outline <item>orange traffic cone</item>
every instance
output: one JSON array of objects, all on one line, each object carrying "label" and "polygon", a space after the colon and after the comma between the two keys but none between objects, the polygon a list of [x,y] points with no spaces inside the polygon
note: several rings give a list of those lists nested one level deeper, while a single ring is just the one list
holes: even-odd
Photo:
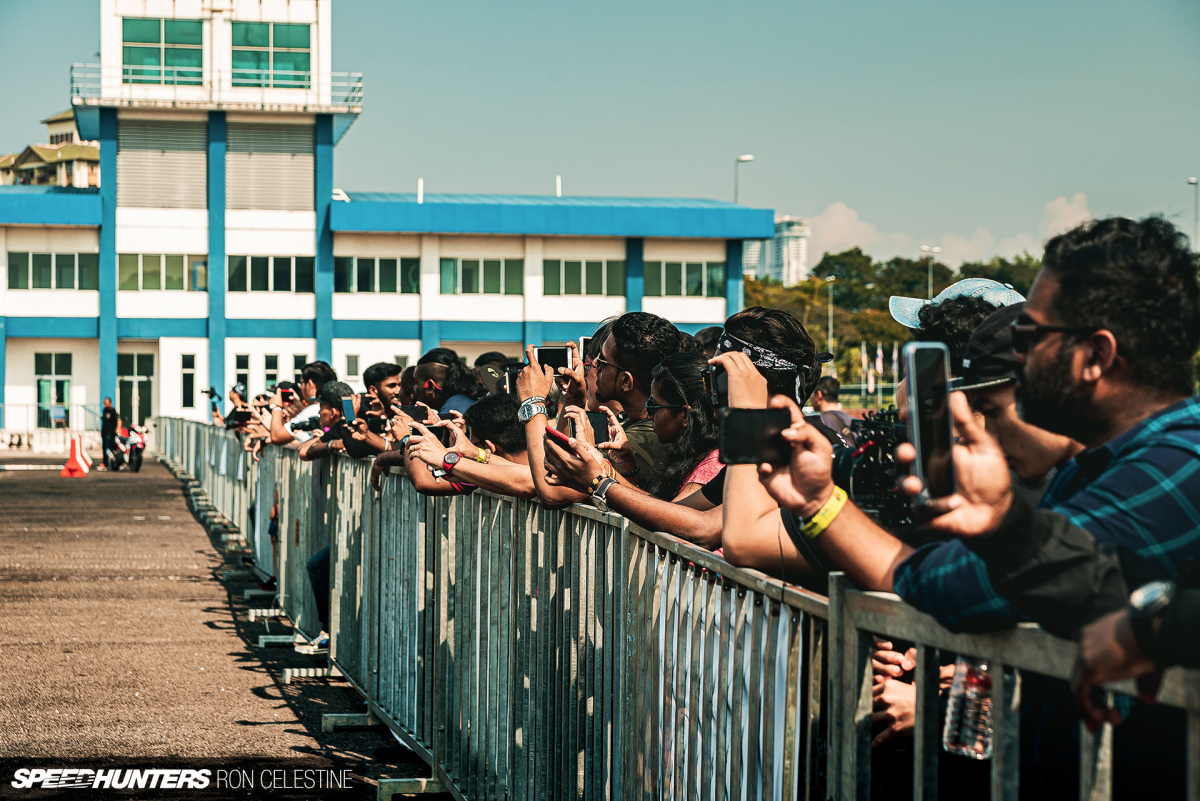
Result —
[{"label": "orange traffic cone", "polygon": [[60,477],[85,477],[89,471],[88,465],[83,460],[80,455],[82,451],[81,440],[77,434],[71,437],[71,445],[69,457],[66,463],[60,473]]},{"label": "orange traffic cone", "polygon": [[79,443],[79,454],[85,466],[90,470],[93,464],[93,461],[87,453],[82,441],[82,436],[79,434],[75,434],[74,437]]}]

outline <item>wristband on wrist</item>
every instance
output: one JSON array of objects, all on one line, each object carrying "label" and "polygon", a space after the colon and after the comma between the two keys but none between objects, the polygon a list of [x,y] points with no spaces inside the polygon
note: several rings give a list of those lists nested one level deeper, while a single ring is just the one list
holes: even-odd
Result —
[{"label": "wristband on wrist", "polygon": [[477,448],[478,452],[475,458],[475,461],[481,464],[489,464],[491,452],[483,448]]},{"label": "wristband on wrist", "polygon": [[635,465],[633,469],[627,472],[620,472],[620,475],[627,478],[633,476],[639,472],[641,468],[641,466],[635,462]]},{"label": "wristband on wrist", "polygon": [[803,525],[802,532],[808,539],[814,539],[825,531],[843,509],[848,499],[846,492],[840,487],[835,486],[833,493],[819,511]]},{"label": "wristband on wrist", "polygon": [[602,470],[602,472],[593,478],[588,487],[587,492],[588,495],[593,495],[601,482],[607,477]]}]

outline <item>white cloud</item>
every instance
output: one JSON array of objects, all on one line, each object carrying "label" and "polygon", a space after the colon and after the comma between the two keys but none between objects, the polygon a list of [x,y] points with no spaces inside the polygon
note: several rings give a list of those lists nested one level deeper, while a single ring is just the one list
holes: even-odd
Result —
[{"label": "white cloud", "polygon": [[858,212],[841,201],[834,202],[818,215],[807,219],[812,234],[809,243],[810,260],[814,265],[825,252],[838,252],[858,246],[877,259],[887,259],[894,256],[917,257],[922,244],[935,245],[943,249],[938,259],[943,263],[955,267],[965,261],[985,260],[997,255],[1008,257],[1027,251],[1039,256],[1045,240],[1076,225],[1092,216],[1087,207],[1086,194],[1079,192],[1070,197],[1060,196],[1045,204],[1037,235],[1023,233],[997,240],[989,230],[979,226],[970,236],[949,232],[933,239],[919,239],[913,235],[901,232],[881,232],[876,225],[860,218]]}]

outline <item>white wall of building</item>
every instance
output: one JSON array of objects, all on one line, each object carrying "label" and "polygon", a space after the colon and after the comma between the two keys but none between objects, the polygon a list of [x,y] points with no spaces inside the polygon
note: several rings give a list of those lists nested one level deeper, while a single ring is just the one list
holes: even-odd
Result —
[{"label": "white wall of building", "polygon": [[9,317],[87,317],[94,318],[99,316],[99,291],[63,290],[31,290],[7,292],[8,298],[0,312]]},{"label": "white wall of building", "polygon": [[[366,391],[362,379],[362,372],[372,364],[379,362],[395,363],[398,356],[408,357],[408,364],[415,364],[422,352],[420,340],[394,339],[332,339],[332,366],[336,370],[340,380],[348,384],[357,392]],[[353,376],[348,375],[347,356],[358,356],[358,374]]]},{"label": "white wall of building", "polygon": [[230,255],[289,256],[315,256],[315,212],[308,211],[226,210],[226,253]]},{"label": "white wall of building", "polygon": [[[157,414],[164,416],[174,416],[198,420],[211,420],[209,399],[201,393],[209,387],[208,366],[208,340],[204,338],[161,338],[159,342],[159,363],[156,368],[159,387]],[[194,356],[194,408],[183,408],[181,396],[183,379],[182,357],[185,353]]]},{"label": "white wall of building", "polygon": [[349,320],[399,320],[414,321],[420,319],[421,298],[414,294],[384,293],[334,293],[332,300],[332,311],[333,319]]},{"label": "white wall of building", "polygon": [[265,371],[265,355],[275,355],[279,357],[278,380],[294,380],[293,356],[303,355],[306,362],[315,359],[316,340],[304,338],[227,338],[225,348],[225,379],[228,385],[216,388],[223,396],[227,396],[227,390],[235,381],[235,375],[241,371],[236,369],[236,355],[245,354],[249,356],[248,391],[251,397],[266,390]]},{"label": "white wall of building", "polygon": [[227,319],[299,319],[310,320],[315,318],[315,295],[310,293],[278,292],[228,292],[225,297],[225,315]]},{"label": "white wall of building", "polygon": [[366,258],[412,258],[421,256],[421,237],[414,235],[384,234],[334,233],[333,252],[335,256],[358,256]]},{"label": "white wall of building", "polygon": [[[191,319],[208,317],[208,292],[170,290],[142,290],[140,291],[117,291],[116,296],[116,309],[118,318],[146,318]],[[99,294],[97,293],[77,293],[81,294]]]},{"label": "white wall of building", "polygon": [[660,316],[674,323],[700,323],[713,324],[718,323],[726,318],[724,298],[672,297],[648,297],[643,299],[643,310]]},{"label": "white wall of building", "polygon": [[20,404],[36,404],[36,390],[34,353],[72,353],[72,368],[70,402],[81,404],[97,404],[102,400],[99,396],[98,345],[97,340],[58,338],[8,338],[5,365],[5,406]]},{"label": "white wall of building", "polygon": [[689,239],[646,239],[644,243],[643,257],[645,261],[712,262],[726,262],[725,246],[725,240]]},{"label": "white wall of building", "polygon": [[208,254],[208,232],[207,209],[161,209],[118,207],[116,211],[116,249],[118,253],[133,253],[203,255]]}]

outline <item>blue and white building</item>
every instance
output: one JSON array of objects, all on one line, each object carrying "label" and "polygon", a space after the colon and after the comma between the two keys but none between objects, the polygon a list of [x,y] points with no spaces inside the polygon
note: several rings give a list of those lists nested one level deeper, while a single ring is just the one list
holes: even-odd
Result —
[{"label": "blue and white building", "polygon": [[353,384],[375,360],[413,361],[431,346],[448,345],[469,359],[488,349],[519,355],[523,344],[577,339],[606,316],[639,309],[663,315],[689,331],[720,322],[741,306],[743,241],[774,236],[773,212],[710,200],[364,193],[334,189],[333,149],[363,109],[363,76],[331,71],[332,0],[100,0],[101,63],[71,68],[71,101],[80,137],[100,142],[100,187],[0,186],[0,399],[9,429],[50,424],[51,407],[94,407],[110,395],[125,415],[139,420],[158,414],[203,418],[208,410],[202,390],[243,381],[256,394],[315,358],[326,359]]}]

